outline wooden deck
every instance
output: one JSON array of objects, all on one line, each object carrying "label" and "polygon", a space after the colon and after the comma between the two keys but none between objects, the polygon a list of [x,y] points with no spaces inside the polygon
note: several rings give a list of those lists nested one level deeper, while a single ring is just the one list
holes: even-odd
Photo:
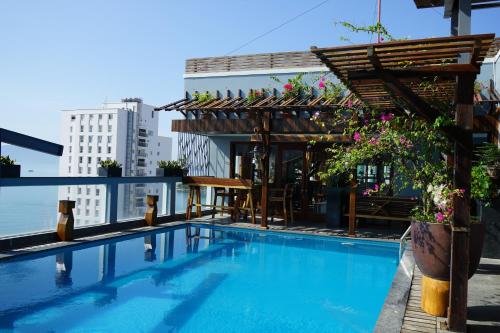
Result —
[{"label": "wooden deck", "polygon": [[421,283],[422,275],[417,266],[415,266],[412,284],[403,322],[401,333],[415,333],[419,332],[426,333],[437,333],[438,322],[437,318],[426,313],[420,308],[421,290]]}]

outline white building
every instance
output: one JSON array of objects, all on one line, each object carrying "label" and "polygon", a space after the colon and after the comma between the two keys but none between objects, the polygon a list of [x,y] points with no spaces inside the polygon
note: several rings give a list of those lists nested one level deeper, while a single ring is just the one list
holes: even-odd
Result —
[{"label": "white building", "polygon": [[[117,103],[104,103],[101,108],[66,110],[62,111],[61,131],[61,142],[64,146],[64,154],[60,157],[59,170],[59,175],[77,177],[82,176],[97,176],[97,168],[101,160],[117,160],[122,166],[122,176],[154,176],[158,160],[171,160],[172,146],[172,138],[158,136],[158,114],[154,111],[154,107],[143,103],[141,99],[135,98],[129,98]],[[104,222],[105,214],[105,187],[100,184],[90,186],[65,186],[59,188],[59,199],[76,200],[76,206],[74,212],[76,226],[95,224]],[[161,184],[138,184],[134,185],[119,185],[118,219],[124,219],[143,215],[146,194],[161,194]]]}]

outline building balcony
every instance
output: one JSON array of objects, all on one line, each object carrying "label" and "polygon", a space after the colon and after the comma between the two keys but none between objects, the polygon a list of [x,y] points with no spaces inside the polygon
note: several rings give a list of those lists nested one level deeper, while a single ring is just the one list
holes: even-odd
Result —
[{"label": "building balcony", "polygon": [[148,146],[147,142],[143,141],[139,141],[138,144],[139,147],[148,147]]},{"label": "building balcony", "polygon": [[144,129],[139,129],[138,134],[140,137],[147,137],[148,135],[146,130]]},{"label": "building balcony", "polygon": [[139,167],[146,167],[146,162],[144,162],[138,161],[136,165]]}]

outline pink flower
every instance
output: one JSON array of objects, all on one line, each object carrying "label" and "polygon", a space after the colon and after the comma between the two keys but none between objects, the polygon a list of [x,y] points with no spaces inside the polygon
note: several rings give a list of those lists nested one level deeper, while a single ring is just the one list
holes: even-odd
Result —
[{"label": "pink flower", "polygon": [[352,107],[352,101],[350,98],[347,102],[347,107],[350,108]]},{"label": "pink flower", "polygon": [[370,190],[366,190],[363,192],[363,196],[368,196],[370,194]]},{"label": "pink flower", "polygon": [[320,81],[324,82],[325,80],[326,82],[326,78],[324,76],[322,77],[321,77]]},{"label": "pink flower", "polygon": [[382,114],[381,116],[381,120],[384,121],[389,121],[393,119],[394,115],[393,113],[388,113],[390,114]]},{"label": "pink flower", "polygon": [[378,138],[371,138],[368,143],[372,145],[377,145],[379,141],[378,142]]},{"label": "pink flower", "polygon": [[435,217],[436,217],[436,220],[441,223],[442,222],[444,221],[445,217],[441,212],[438,212]]},{"label": "pink flower", "polygon": [[451,215],[453,213],[453,209],[450,207],[448,208],[447,209],[447,215]]},{"label": "pink flower", "polygon": [[462,194],[466,193],[465,192],[465,189],[461,189],[458,191]]},{"label": "pink flower", "polygon": [[293,89],[293,85],[290,83],[288,83],[284,85],[284,89],[289,91]]},{"label": "pink flower", "polygon": [[322,81],[320,81],[318,85],[320,89],[324,89],[325,87],[325,83]]},{"label": "pink flower", "polygon": [[380,188],[378,184],[375,184],[374,187],[374,191],[379,191]]},{"label": "pink flower", "polygon": [[354,135],[354,140],[357,142],[361,140],[361,136],[359,132],[355,132]]}]

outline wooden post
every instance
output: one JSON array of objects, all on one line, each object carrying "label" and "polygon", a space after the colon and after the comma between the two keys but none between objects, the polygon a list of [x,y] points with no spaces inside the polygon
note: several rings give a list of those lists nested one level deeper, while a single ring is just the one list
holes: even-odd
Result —
[{"label": "wooden post", "polygon": [[473,91],[475,76],[474,74],[462,74],[457,78],[456,107],[456,122],[458,127],[463,130],[462,141],[467,143],[469,147],[465,147],[455,143],[454,170],[454,187],[465,190],[462,196],[455,196],[453,204],[454,210],[452,229],[451,261],[450,266],[450,293],[448,319],[448,325],[450,330],[461,332],[465,332],[467,327],[467,298],[468,282],[469,260],[469,237],[470,215],[470,190],[471,184],[472,150],[473,110]]},{"label": "wooden post", "polygon": [[147,206],[144,219],[145,219],[146,224],[150,226],[153,226],[157,224],[157,220],[158,210],[157,203],[159,199],[159,195],[147,195],[146,202]]},{"label": "wooden post", "polygon": [[269,158],[271,148],[270,145],[270,119],[271,115],[270,112],[265,112],[260,122],[261,124],[260,133],[262,137],[263,150],[262,163],[262,183],[261,206],[261,227],[267,229],[268,207],[269,179]]},{"label": "wooden post", "polygon": [[58,221],[57,228],[57,232],[58,236],[61,241],[69,241],[73,240],[74,222],[74,218],[72,209],[75,207],[75,201],[65,200],[60,200],[58,210],[61,214]]},{"label": "wooden post", "polygon": [[355,232],[356,226],[356,190],[357,184],[355,180],[352,180],[351,182],[349,198],[349,226],[348,235],[352,237],[356,237],[356,230]]}]

